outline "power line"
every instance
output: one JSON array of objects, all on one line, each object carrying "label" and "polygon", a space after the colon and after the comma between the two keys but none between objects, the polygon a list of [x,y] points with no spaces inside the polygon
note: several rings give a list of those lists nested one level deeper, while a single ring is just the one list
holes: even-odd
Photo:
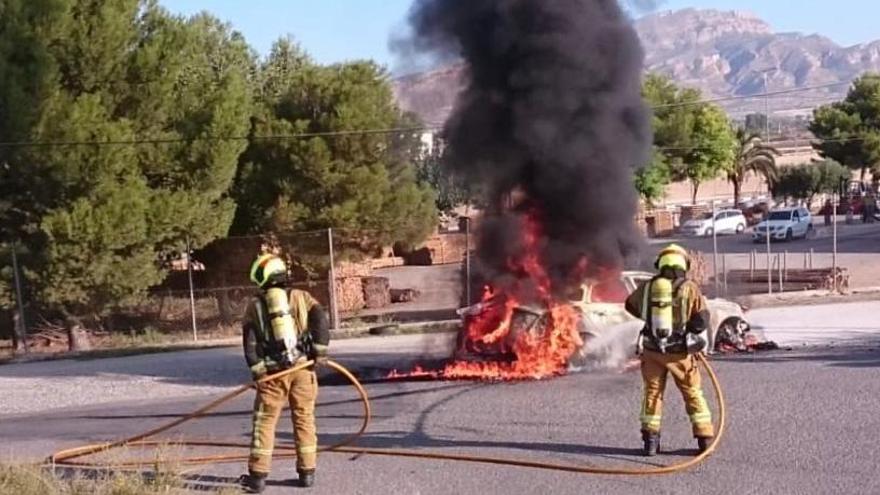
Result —
[{"label": "power line", "polygon": [[[803,143],[803,146],[816,144],[860,142],[867,140],[865,137],[850,137],[848,138],[842,138],[822,139],[818,138],[814,139],[788,140],[784,141],[785,144],[792,145],[797,145],[797,143]],[[715,147],[701,146],[668,146],[664,147],[657,147],[656,149],[660,151],[707,151],[715,149]],[[773,142],[768,142],[766,146],[773,146]]]},{"label": "power line", "polygon": [[[189,138],[148,138],[124,140],[56,141],[18,141],[0,142],[0,148],[76,147],[99,146],[132,146],[193,143],[202,141],[213,142],[238,141],[280,141],[317,138],[348,137],[353,136],[410,133],[442,130],[443,125],[435,123],[426,125],[392,128],[350,130],[298,133],[282,135],[254,136],[250,135],[226,136],[204,136]],[[652,109],[662,109],[722,102],[773,97],[812,91],[850,84],[850,82],[840,81],[839,82],[749,95],[742,95],[657,105],[650,107]]]},{"label": "power line", "polygon": [[203,141],[260,141],[306,139],[321,137],[339,137],[363,135],[388,134],[394,134],[416,132],[432,129],[424,126],[412,127],[333,131],[289,134],[285,135],[251,136],[203,136],[191,138],[153,138],[121,140],[65,141],[28,141],[0,142],[0,147],[68,147],[91,146],[127,146],[189,143]]},{"label": "power line", "polygon": [[653,109],[672,108],[677,107],[698,105],[702,104],[744,100],[749,99],[755,99],[773,97],[812,91],[851,84],[849,81],[839,81],[839,82],[820,85],[802,87],[776,91],[760,93],[749,95],[740,95],[682,102],[657,105],[650,107]]}]

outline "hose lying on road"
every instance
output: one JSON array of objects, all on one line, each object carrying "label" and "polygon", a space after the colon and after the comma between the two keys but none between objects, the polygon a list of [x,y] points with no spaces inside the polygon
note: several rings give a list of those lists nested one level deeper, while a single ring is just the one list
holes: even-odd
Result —
[{"label": "hose lying on road", "polygon": [[[363,420],[357,432],[337,444],[320,447],[320,451],[483,463],[590,474],[619,475],[655,475],[675,473],[689,468],[702,462],[716,450],[725,430],[725,404],[721,387],[715,372],[703,356],[699,354],[698,359],[703,365],[712,383],[716,396],[718,411],[717,435],[707,450],[688,460],[677,464],[637,469],[629,468],[609,468],[511,458],[445,453],[416,450],[359,447],[354,444],[365,432],[371,419],[370,403],[365,388],[344,366],[329,360],[326,364],[346,377],[358,392],[363,403]],[[205,441],[160,441],[148,439],[177,426],[205,415],[225,403],[260,384],[311,366],[314,362],[308,361],[289,369],[242,386],[187,415],[146,432],[119,441],[84,446],[55,452],[47,461],[55,466],[115,468],[121,469],[153,466],[158,462],[154,459],[129,461],[110,464],[84,462],[74,460],[121,447],[148,447],[171,446],[249,449],[249,444]],[[216,455],[168,460],[168,462],[184,465],[209,464],[247,461],[249,455],[237,454]],[[275,457],[282,458],[296,457],[294,446],[281,445],[276,447]]]}]

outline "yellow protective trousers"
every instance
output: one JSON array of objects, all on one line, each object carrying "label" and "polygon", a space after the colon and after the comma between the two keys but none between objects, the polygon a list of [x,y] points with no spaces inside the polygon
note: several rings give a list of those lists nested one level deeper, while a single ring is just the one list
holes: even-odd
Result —
[{"label": "yellow protective trousers", "polygon": [[315,407],[318,389],[317,380],[314,370],[304,369],[259,385],[254,405],[253,416],[253,429],[249,463],[248,467],[251,472],[268,474],[271,468],[276,426],[285,403],[290,405],[297,456],[297,471],[309,471],[315,469],[317,460],[317,437],[315,419]]},{"label": "yellow protective trousers", "polygon": [[644,396],[641,413],[641,423],[642,431],[656,433],[660,433],[663,400],[666,384],[667,374],[671,374],[683,397],[686,409],[690,419],[695,437],[706,438],[714,437],[714,429],[710,410],[703,394],[700,374],[695,356],[684,353],[671,353],[665,354],[646,349],[641,356],[641,368],[644,384]]}]

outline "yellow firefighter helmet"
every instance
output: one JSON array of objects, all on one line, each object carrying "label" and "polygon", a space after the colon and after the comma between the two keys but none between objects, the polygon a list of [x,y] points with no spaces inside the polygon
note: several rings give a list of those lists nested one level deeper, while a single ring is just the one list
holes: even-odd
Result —
[{"label": "yellow firefighter helmet", "polygon": [[256,259],[251,268],[250,275],[250,279],[261,288],[270,280],[274,277],[282,275],[286,275],[287,271],[286,265],[278,256],[271,254],[263,254]]},{"label": "yellow firefighter helmet", "polygon": [[661,250],[657,257],[655,264],[655,268],[659,270],[665,267],[678,268],[685,271],[689,270],[689,256],[686,250],[680,246],[675,244],[671,244],[662,250]]}]

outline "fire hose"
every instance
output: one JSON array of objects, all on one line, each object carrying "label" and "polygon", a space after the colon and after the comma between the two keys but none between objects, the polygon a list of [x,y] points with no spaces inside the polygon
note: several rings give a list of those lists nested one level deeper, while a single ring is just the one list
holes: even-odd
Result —
[{"label": "fire hose", "polygon": [[[353,374],[341,365],[333,361],[327,361],[326,365],[338,372],[349,380],[360,396],[363,406],[363,419],[359,430],[337,444],[319,447],[319,451],[367,455],[389,456],[491,464],[588,474],[615,475],[658,475],[675,473],[697,465],[711,455],[719,444],[725,429],[725,404],[721,387],[715,372],[703,356],[698,354],[698,359],[706,370],[715,392],[718,409],[717,435],[705,451],[686,461],[671,465],[637,469],[629,468],[609,468],[511,458],[446,453],[403,449],[358,447],[354,443],[365,433],[371,418],[371,406],[365,389]],[[102,468],[133,469],[156,465],[157,459],[143,459],[110,464],[88,463],[77,459],[122,447],[154,447],[169,446],[248,449],[250,444],[189,440],[167,442],[149,439],[172,428],[205,415],[225,403],[261,384],[312,366],[315,362],[307,361],[294,367],[241,386],[185,416],[140,434],[113,442],[89,445],[60,451],[49,457],[48,462],[54,466],[64,466],[84,468]],[[182,465],[197,465],[247,461],[248,456],[240,454],[222,454],[216,455],[175,459],[168,461]],[[295,458],[295,446],[279,445],[276,449],[275,458]]]}]

